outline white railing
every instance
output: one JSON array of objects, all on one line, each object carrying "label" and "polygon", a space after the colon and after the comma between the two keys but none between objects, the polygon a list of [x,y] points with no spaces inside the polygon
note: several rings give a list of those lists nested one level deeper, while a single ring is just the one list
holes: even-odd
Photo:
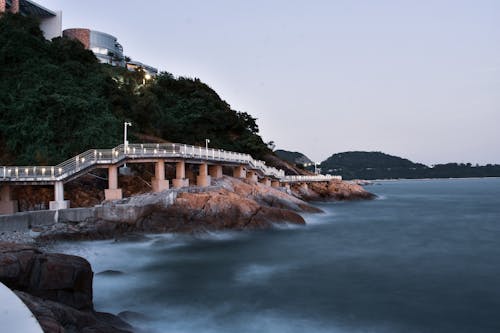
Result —
[{"label": "white railing", "polygon": [[164,143],[160,144],[148,143],[143,144],[129,144],[125,147],[123,144],[111,149],[94,149],[88,150],[72,158],[54,166],[0,166],[0,181],[17,181],[40,182],[62,181],[88,168],[98,165],[106,165],[115,164],[122,161],[137,159],[150,159],[173,158],[192,159],[216,162],[227,162],[244,164],[255,170],[260,170],[263,175],[277,178],[281,178],[285,176],[284,171],[274,168],[266,166],[264,161],[257,160],[253,159],[251,155],[218,149],[201,147],[175,143]]},{"label": "white railing", "polygon": [[285,176],[280,179],[281,182],[317,182],[335,180],[342,180],[342,177],[337,175],[294,175],[292,176]]}]

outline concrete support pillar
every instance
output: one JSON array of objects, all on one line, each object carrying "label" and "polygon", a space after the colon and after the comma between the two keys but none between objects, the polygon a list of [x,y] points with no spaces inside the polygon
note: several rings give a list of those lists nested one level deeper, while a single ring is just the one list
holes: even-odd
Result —
[{"label": "concrete support pillar", "polygon": [[1,13],[5,12],[6,8],[6,0],[0,0],[0,13]]},{"label": "concrete support pillar", "polygon": [[19,11],[19,0],[12,0],[11,5],[11,9],[9,10],[13,13],[18,13]]},{"label": "concrete support pillar", "polygon": [[223,175],[223,169],[221,165],[211,165],[209,168],[209,173],[212,178],[217,179],[221,178]]},{"label": "concrete support pillar", "polygon": [[184,161],[180,161],[176,163],[176,178],[172,180],[173,187],[176,188],[181,188],[187,186],[189,186],[189,179],[186,179],[186,174],[185,163]]},{"label": "concrete support pillar", "polygon": [[258,178],[257,174],[253,171],[247,171],[246,175],[246,179],[253,183],[257,183],[258,182]]},{"label": "concrete support pillar", "polygon": [[236,178],[246,178],[246,171],[244,167],[245,166],[240,165],[240,166],[235,167],[233,171],[233,177]]},{"label": "concrete support pillar", "polygon": [[169,188],[169,181],[165,179],[165,161],[161,160],[155,163],[155,175],[152,179],[151,183],[153,192],[161,192]]},{"label": "concrete support pillar", "polygon": [[275,180],[273,181],[271,181],[271,186],[275,188],[279,188],[280,184],[280,182]]},{"label": "concrete support pillar", "polygon": [[49,204],[49,209],[51,210],[68,209],[70,205],[68,200],[64,200],[64,185],[62,181],[56,181],[54,185],[54,201],[50,201]]},{"label": "concrete support pillar", "polygon": [[113,165],[108,168],[108,189],[105,189],[105,200],[115,200],[122,199],[123,195],[122,193],[122,189],[118,188],[118,167]]},{"label": "concrete support pillar", "polygon": [[0,185],[0,214],[13,214],[17,212],[18,212],[18,202],[14,200],[11,200],[11,190],[10,185]]},{"label": "concrete support pillar", "polygon": [[262,179],[261,178],[260,183],[261,183],[266,186],[271,186],[271,180],[269,178],[266,177]]},{"label": "concrete support pillar", "polygon": [[197,186],[204,187],[210,186],[211,184],[211,176],[208,175],[208,165],[205,163],[204,163],[199,166],[199,174],[197,177]]}]

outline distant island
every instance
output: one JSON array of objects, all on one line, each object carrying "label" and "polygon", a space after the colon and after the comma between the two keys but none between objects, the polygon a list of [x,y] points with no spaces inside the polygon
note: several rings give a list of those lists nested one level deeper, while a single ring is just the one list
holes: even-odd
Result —
[{"label": "distant island", "polygon": [[[390,155],[380,152],[353,151],[333,154],[319,165],[320,169],[323,174],[336,174],[340,175],[345,179],[396,179],[405,178],[409,179],[430,178],[459,178],[482,177],[500,177],[500,165],[487,164],[482,166],[469,163],[449,163],[430,166],[420,163],[416,163],[404,158]],[[277,150],[275,153],[281,158],[300,167],[300,160],[310,160],[302,153]]]}]

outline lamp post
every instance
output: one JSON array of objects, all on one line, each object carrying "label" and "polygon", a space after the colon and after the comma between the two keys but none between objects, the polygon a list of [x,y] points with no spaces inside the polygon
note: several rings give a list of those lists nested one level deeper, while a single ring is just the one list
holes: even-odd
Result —
[{"label": "lamp post", "polygon": [[210,139],[205,139],[206,147],[206,156],[208,159],[208,144],[210,143]]},{"label": "lamp post", "polygon": [[[124,122],[124,154],[125,156],[128,152],[128,147],[127,132],[127,128],[128,126],[132,126],[132,123],[130,122]],[[124,167],[126,168],[126,163],[124,163]]]}]

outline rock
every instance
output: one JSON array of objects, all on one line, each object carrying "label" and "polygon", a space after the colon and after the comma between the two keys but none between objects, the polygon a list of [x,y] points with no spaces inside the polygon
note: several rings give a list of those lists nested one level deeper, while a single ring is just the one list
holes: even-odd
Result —
[{"label": "rock", "polygon": [[46,333],[83,332],[108,332],[123,333],[132,331],[132,327],[119,318],[111,314],[95,312],[93,308],[92,295],[92,285],[93,275],[90,265],[85,259],[71,255],[48,253],[43,253],[38,249],[30,246],[3,242],[0,245],[0,281],[15,292],[23,301],[33,313]]},{"label": "rock", "polygon": [[296,195],[309,201],[318,201],[341,200],[356,200],[373,199],[375,195],[367,191],[361,186],[355,183],[338,180],[332,180],[328,182],[324,182],[310,183],[307,190],[297,185],[293,185],[293,190]]},{"label": "rock", "polygon": [[12,289],[25,291],[36,296],[62,303],[78,309],[92,309],[92,280],[93,274],[90,265],[85,259],[71,255],[42,253],[35,248],[29,246],[10,243],[0,243],[0,280],[7,286]]},{"label": "rock", "polygon": [[140,226],[146,230],[153,230],[157,232],[189,232],[207,230],[240,229],[258,229],[271,227],[273,223],[286,222],[306,224],[301,216],[294,212],[282,209],[270,207],[263,207],[254,200],[242,197],[224,189],[216,192],[200,193],[180,193],[174,205],[167,208],[153,212],[149,217],[139,222]]},{"label": "rock", "polygon": [[118,240],[127,239],[127,235],[148,232],[156,233],[171,232],[197,232],[207,230],[240,229],[255,229],[272,227],[273,223],[287,222],[291,223],[304,224],[304,219],[297,213],[304,212],[321,212],[321,210],[284,191],[261,184],[252,184],[248,181],[225,176],[220,179],[216,180],[214,186],[208,189],[199,188],[196,192],[192,189],[170,190],[159,193],[149,193],[104,204],[96,209],[100,218],[94,221],[90,220],[73,226],[61,223],[55,225],[40,234],[36,240],[40,241],[98,239],[114,238]]},{"label": "rock", "polygon": [[124,275],[124,272],[116,270],[106,270],[104,271],[101,272],[95,274],[97,275],[110,276],[117,276]]},{"label": "rock", "polygon": [[36,317],[43,329],[45,333],[83,332],[129,333],[133,331],[132,327],[120,318],[111,314],[92,311],[84,311],[76,309],[67,305],[37,297],[21,291],[15,292],[28,307]]}]

